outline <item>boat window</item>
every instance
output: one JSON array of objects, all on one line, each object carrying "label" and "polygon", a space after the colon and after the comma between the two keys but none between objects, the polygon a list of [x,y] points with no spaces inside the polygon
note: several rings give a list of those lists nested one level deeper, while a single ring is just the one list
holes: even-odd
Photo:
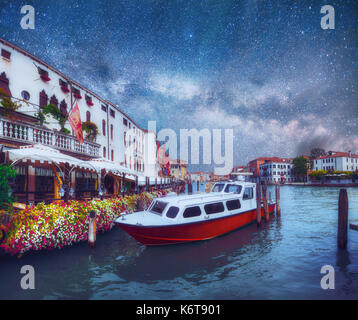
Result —
[{"label": "boat window", "polygon": [[155,202],[151,207],[150,212],[161,215],[167,205],[167,203],[165,202],[159,201],[155,201]]},{"label": "boat window", "polygon": [[177,215],[179,211],[179,208],[174,206],[171,206],[168,210],[166,216],[170,218],[173,218],[174,219]]},{"label": "boat window", "polygon": [[245,188],[243,196],[243,199],[253,199],[253,188],[251,187],[247,188]]},{"label": "boat window", "polygon": [[240,201],[237,199],[235,200],[230,200],[226,202],[227,209],[231,211],[232,210],[240,209],[241,207]]},{"label": "boat window", "polygon": [[194,217],[202,215],[201,214],[201,210],[199,206],[194,206],[196,207],[192,207],[186,208],[183,214],[183,217],[186,218]]},{"label": "boat window", "polygon": [[229,184],[226,186],[224,191],[227,193],[235,193],[239,194],[241,192],[242,188],[242,186],[241,185]]},{"label": "boat window", "polygon": [[215,184],[211,191],[212,192],[221,192],[223,189],[225,185],[225,184],[220,183],[222,184],[216,183],[218,184]]},{"label": "boat window", "polygon": [[206,204],[204,207],[204,209],[207,214],[213,214],[223,212],[225,210],[222,202],[220,202],[216,203]]}]

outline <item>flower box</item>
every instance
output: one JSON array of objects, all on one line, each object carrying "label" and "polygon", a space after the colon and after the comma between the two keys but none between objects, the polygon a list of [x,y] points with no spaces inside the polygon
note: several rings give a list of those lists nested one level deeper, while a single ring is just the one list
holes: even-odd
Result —
[{"label": "flower box", "polygon": [[47,75],[43,74],[41,74],[40,77],[44,82],[47,82],[51,80]]},{"label": "flower box", "polygon": [[65,93],[68,93],[70,90],[66,87],[65,86],[61,86],[61,90]]},{"label": "flower box", "polygon": [[82,98],[82,96],[78,93],[74,93],[73,95],[77,100],[78,98],[78,100]]},{"label": "flower box", "polygon": [[87,105],[91,106],[95,105],[94,104],[92,101],[88,100],[86,100]]}]

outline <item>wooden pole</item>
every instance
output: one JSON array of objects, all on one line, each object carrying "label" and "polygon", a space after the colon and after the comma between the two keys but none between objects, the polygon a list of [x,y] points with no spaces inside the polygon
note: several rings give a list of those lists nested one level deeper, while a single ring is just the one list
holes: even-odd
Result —
[{"label": "wooden pole", "polygon": [[256,201],[257,209],[256,207],[257,219],[257,226],[260,226],[261,222],[261,199],[260,184],[258,183],[256,183]]},{"label": "wooden pole", "polygon": [[197,192],[199,192],[199,180],[197,180]]},{"label": "wooden pole", "polygon": [[125,193],[125,173],[123,173],[122,180],[122,197],[124,197]]},{"label": "wooden pole", "polygon": [[95,247],[96,237],[96,225],[95,212],[93,209],[90,213],[89,221],[88,236],[88,241],[90,249]]},{"label": "wooden pole", "polygon": [[267,188],[266,181],[263,185],[263,198],[264,208],[265,220],[268,221],[269,219],[268,201],[267,194]]},{"label": "wooden pole", "polygon": [[192,185],[191,181],[189,181],[188,186],[188,194],[190,194],[191,196],[192,192]]},{"label": "wooden pole", "polygon": [[348,216],[348,201],[347,190],[345,189],[340,189],[339,197],[338,210],[338,228],[337,243],[339,248],[344,250],[347,246],[347,238]]},{"label": "wooden pole", "polygon": [[276,215],[280,215],[280,189],[279,185],[276,185],[275,188],[276,205]]}]

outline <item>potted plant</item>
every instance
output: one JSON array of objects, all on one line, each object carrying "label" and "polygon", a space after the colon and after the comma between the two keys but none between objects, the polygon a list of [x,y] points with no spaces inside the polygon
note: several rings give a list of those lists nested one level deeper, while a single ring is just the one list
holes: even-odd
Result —
[{"label": "potted plant", "polygon": [[41,111],[38,112],[37,116],[41,125],[42,124],[44,123],[45,117],[46,115],[50,115],[55,119],[57,120],[60,126],[60,132],[62,132],[68,134],[71,132],[67,128],[66,130],[65,125],[68,119],[68,115],[64,116],[61,111],[58,107],[52,104],[51,104],[44,106]]},{"label": "potted plant", "polygon": [[96,124],[92,122],[88,121],[82,123],[82,129],[86,134],[85,138],[91,141],[95,142],[96,138],[98,134],[98,128]]},{"label": "potted plant", "polygon": [[11,100],[11,99],[4,89],[0,88],[0,99],[1,97],[0,105],[3,109],[3,114],[4,116],[10,118],[12,121],[13,117],[13,112],[14,112],[22,106],[21,104],[17,104]]}]

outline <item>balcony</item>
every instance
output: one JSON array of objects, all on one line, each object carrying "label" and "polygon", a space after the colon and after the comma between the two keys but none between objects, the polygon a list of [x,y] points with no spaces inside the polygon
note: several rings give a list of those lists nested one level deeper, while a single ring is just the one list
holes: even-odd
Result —
[{"label": "balcony", "polygon": [[67,151],[78,155],[87,156],[92,158],[99,157],[100,145],[96,143],[85,140],[82,145],[79,144],[76,137],[63,133],[42,127],[43,126],[16,121],[11,121],[7,118],[0,116],[0,140],[4,140],[22,145],[23,144],[29,144],[40,143],[52,147],[61,151]]}]

